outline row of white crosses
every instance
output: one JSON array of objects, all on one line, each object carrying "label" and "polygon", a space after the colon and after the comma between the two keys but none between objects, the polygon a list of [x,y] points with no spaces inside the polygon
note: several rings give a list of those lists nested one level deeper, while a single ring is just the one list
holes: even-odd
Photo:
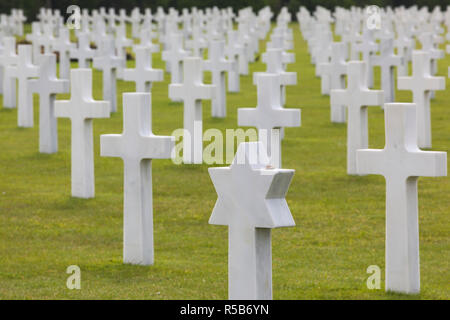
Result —
[{"label": "row of white crosses", "polygon": [[[394,51],[394,40],[385,32],[380,34],[380,45],[376,44],[370,30],[365,29],[361,36],[352,37],[354,30],[350,29],[351,34],[343,39],[343,43],[328,43],[320,48],[331,48],[331,61],[319,65],[321,75],[331,77],[335,80],[330,82],[330,100],[332,111],[332,121],[341,122],[345,121],[345,108],[348,114],[347,123],[347,172],[354,175],[381,174],[386,178],[386,290],[409,293],[419,293],[420,287],[417,182],[418,176],[445,176],[447,172],[446,153],[442,152],[421,151],[419,147],[431,148],[431,125],[430,102],[432,90],[444,90],[446,80],[442,77],[433,77],[437,66],[433,62],[442,55],[434,46],[432,33],[418,33],[422,43],[422,51],[413,51],[412,40],[406,39],[403,33],[397,43],[397,49],[402,56],[395,56]],[[385,111],[386,147],[382,150],[368,150],[368,106],[384,106]],[[322,9],[319,13],[317,22],[311,17],[306,9],[302,8],[296,16],[306,21],[300,24],[301,31],[313,48],[320,45],[311,40],[314,34],[327,32],[313,26],[326,25],[330,22]],[[412,58],[412,76],[408,77],[404,67],[398,80],[398,88],[413,91],[413,103],[385,103],[395,101],[394,93],[395,89],[393,67],[405,65],[407,60]],[[347,39],[353,39],[352,52],[361,52],[364,61],[346,61],[345,53]],[[382,90],[370,90],[373,79],[372,65],[381,66],[381,80]],[[352,15],[341,8],[336,14],[337,19],[348,18]],[[340,24],[336,20],[336,30],[342,33],[345,28],[344,23]],[[345,84],[343,75],[347,75],[347,89],[343,88]],[[316,54],[313,60],[321,58],[315,50],[310,51]],[[327,42],[327,37],[322,37],[320,41]],[[352,54],[350,59],[358,59]],[[376,51],[380,51],[380,55],[375,55]],[[337,108],[345,106],[344,110]]]},{"label": "row of white crosses", "polygon": [[[28,100],[31,96],[27,91],[29,84],[32,92],[40,94],[40,151],[51,153],[57,151],[56,117],[65,117],[71,119],[71,166],[72,196],[86,198],[94,197],[93,118],[109,118],[115,98],[115,82],[114,73],[120,66],[120,58],[115,55],[113,38],[104,36],[98,54],[91,54],[83,33],[79,33],[79,46],[75,49],[62,31],[58,36],[63,39],[56,48],[60,54],[68,52],[79,60],[79,68],[72,70],[70,79],[71,93],[70,101],[55,100],[55,94],[68,92],[69,80],[56,78],[56,56],[50,53],[55,47],[44,49],[45,54],[32,57],[32,46],[19,46],[18,60],[9,72],[19,74],[19,91],[28,101],[24,114],[32,126],[32,101]],[[151,193],[151,160],[155,158],[171,158],[175,138],[154,136],[151,131],[150,91],[152,82],[162,80],[162,70],[154,70],[151,65],[151,48],[143,45],[134,47],[136,54],[136,65],[134,69],[123,69],[123,79],[136,82],[136,93],[124,94],[124,130],[122,135],[105,135],[101,137],[101,155],[124,158],[124,263],[153,264],[153,225]],[[256,154],[257,165],[264,171],[258,184],[260,191],[256,198],[262,204],[251,202],[255,207],[242,212],[254,217],[244,229],[230,222],[232,233],[230,237],[230,256],[235,257],[230,262],[230,298],[271,298],[271,265],[270,228],[294,225],[284,198],[294,171],[271,168],[263,143],[257,143],[259,152],[247,151],[243,166],[238,160],[244,154],[245,144],[240,146],[232,168],[243,168],[245,173],[241,178],[249,184],[254,183],[254,173],[260,171],[250,162]],[[232,63],[224,58],[224,40],[212,40],[208,60],[204,63],[201,58],[184,58],[184,84],[173,83],[170,88],[170,95],[185,100],[185,127],[189,128],[197,119],[201,121],[201,100],[205,98],[217,98],[214,112],[223,115],[227,112],[224,105],[225,85],[224,70],[231,70]],[[301,113],[297,110],[282,110],[284,85],[296,84],[296,75],[285,72],[284,67],[292,58],[275,61],[284,54],[281,48],[269,49],[265,59],[269,71],[254,77],[258,87],[258,106],[255,110],[259,121],[247,125],[255,125],[260,129],[271,129],[291,125],[299,125]],[[104,101],[94,101],[92,97],[92,70],[80,67],[92,58],[94,67],[103,68]],[[239,253],[240,241],[249,232],[255,232],[255,242],[246,249],[258,254],[243,271],[233,272],[236,264],[247,265],[241,258],[248,259],[247,252]],[[213,85],[202,85],[202,77],[205,67],[213,73]],[[279,207],[269,206],[267,200],[276,198],[285,201]],[[241,212],[234,210],[232,219],[236,222]],[[272,123],[266,123],[264,112],[269,112]],[[109,81],[114,94],[107,91]],[[19,97],[19,111],[24,99]],[[281,159],[275,160],[276,166],[280,166]],[[186,160],[198,163],[195,157]],[[266,207],[265,211],[259,212],[261,205]],[[240,279],[247,279],[249,283],[243,284]],[[280,220],[269,222],[267,218]],[[18,72],[14,68],[21,68]],[[252,278],[246,276],[250,273]]]},{"label": "row of white crosses", "polygon": [[[300,122],[300,110],[283,109],[282,89],[282,79],[291,79],[282,66],[271,67],[270,50],[283,56],[283,50],[289,48],[289,32],[282,27],[289,18],[279,19],[282,38],[287,38],[281,42],[279,32],[272,37],[272,44],[265,57],[269,72],[255,76],[258,92],[258,105],[256,109],[240,109],[238,122],[243,125],[255,125],[258,129],[260,143],[256,144],[259,151],[246,152],[253,144],[241,145],[232,166],[226,170],[215,169],[219,177],[212,176],[219,195],[219,200],[210,223],[230,225],[230,298],[271,298],[271,289],[261,284],[270,282],[270,228],[293,225],[293,220],[285,204],[275,208],[266,203],[267,199],[283,199],[294,171],[278,169],[281,165],[281,137],[279,129],[285,126],[298,126]],[[151,190],[151,158],[170,158],[173,145],[173,137],[158,137],[151,134],[150,111],[150,93],[124,94],[124,131],[122,135],[108,135],[102,137],[102,155],[123,157],[125,170],[124,219],[124,262],[146,264],[153,264],[152,199],[144,196]],[[82,68],[71,72],[71,100],[56,102],[54,115],[58,117],[69,117],[72,123],[72,195],[80,197],[93,197],[94,189],[92,119],[109,117],[110,107],[108,101],[93,101],[92,96],[92,71]],[[54,94],[67,90],[67,82],[55,78],[54,55],[39,56],[39,67],[32,65],[32,51],[30,46],[19,46],[18,64],[9,68],[9,73],[14,73],[15,68],[21,68],[19,79],[19,91],[27,92],[28,85],[43,97],[49,97],[49,111]],[[191,120],[199,118],[199,104],[204,94],[213,98],[218,88],[202,85],[202,67],[200,58],[185,59],[185,69],[192,62],[194,72],[185,72],[183,85],[173,84],[172,95],[181,96],[185,102],[185,112],[190,109],[190,114],[184,118]],[[408,286],[407,292],[416,292],[417,277],[412,276],[400,281],[396,273],[401,267],[403,272],[417,269],[418,255],[412,248],[407,266],[393,257],[393,261],[387,287],[397,291]],[[362,124],[365,120],[361,115],[361,104],[370,102],[347,102],[353,97],[350,92],[359,93],[358,97],[365,97],[359,92],[370,93],[367,87],[361,88],[349,79],[358,74],[362,84],[367,79],[364,75],[364,63],[350,62],[349,67],[348,100],[337,103],[341,105],[354,104],[355,116]],[[415,139],[408,136],[406,152],[413,153],[412,164],[406,167],[401,176],[394,176],[395,181],[414,176],[416,165],[426,166],[421,157],[421,151],[414,147]],[[261,201],[251,201],[229,183],[229,178],[242,186],[246,184],[235,180],[234,175],[245,181],[261,180],[255,198]],[[394,218],[392,234],[401,234],[399,249],[393,249],[393,256],[408,246],[409,231],[395,233],[402,223]],[[426,175],[445,174],[446,161],[443,152],[436,155],[437,167],[432,171],[424,171]],[[394,139],[393,147],[386,146],[386,164],[402,156],[398,151],[398,139]],[[30,120],[29,104],[25,104],[26,108],[21,108],[22,101],[29,101],[27,93],[24,99],[19,99],[19,118]],[[146,83],[142,86],[147,90],[153,80],[145,78],[132,78],[137,83]],[[361,162],[356,158],[357,173],[365,173],[366,159]],[[36,69],[48,85],[40,84],[35,80],[28,82],[29,78],[37,77]],[[241,239],[250,234],[254,239],[247,246],[242,247]],[[243,206],[234,208],[228,207],[233,200],[243,201]],[[387,176],[390,172],[367,167],[367,173],[381,172]],[[236,219],[248,215],[247,223],[238,225]],[[55,121],[43,111],[43,121]],[[399,105],[387,105],[386,118],[388,122],[389,110]],[[102,46],[102,50],[110,50],[112,41]],[[257,157],[256,165],[247,159]],[[249,266],[239,271],[235,268],[242,265]],[[55,132],[56,123],[48,129]],[[240,157],[246,159],[243,164],[238,162]],[[265,155],[267,148],[272,159]],[[195,93],[189,96],[188,88]],[[375,100],[381,96],[375,92]],[[146,58],[147,62],[146,69],[151,69]],[[264,129],[267,136],[262,138]],[[282,59],[277,62],[288,63]],[[272,143],[274,136],[277,142]],[[212,43],[220,43],[219,39]],[[414,169],[412,173],[406,169]]]},{"label": "row of white crosses", "polygon": [[[57,51],[62,57],[60,73],[60,78],[67,78],[67,57],[77,59],[79,67],[87,67],[92,59],[94,68],[102,69],[103,79],[103,99],[110,102],[112,112],[116,110],[115,92],[116,78],[123,78],[123,70],[125,66],[125,48],[130,47],[133,41],[125,36],[125,22],[134,21],[135,29],[134,34],[139,33],[141,47],[145,45],[151,47],[153,53],[159,50],[158,46],[151,42],[154,35],[151,11],[147,11],[143,18],[137,9],[133,10],[132,17],[128,18],[122,10],[118,19],[113,10],[92,10],[92,16],[85,10],[83,10],[81,30],[77,30],[78,43],[76,47],[69,41],[67,30],[60,28],[59,37],[54,37],[52,31],[59,22],[59,13],[48,10],[41,11],[39,22],[33,23],[33,32],[27,38],[33,42],[35,60],[39,55],[42,46],[46,53]],[[222,37],[218,31],[209,40],[209,60],[205,61],[204,69],[213,73],[213,83],[217,89],[216,97],[213,101],[213,110],[212,115],[216,117],[226,117],[226,107],[224,75],[228,71],[229,77],[230,91],[237,92],[239,88],[239,70],[234,57],[242,55],[241,64],[246,64],[253,59],[256,47],[253,40],[251,48],[247,42],[241,45],[244,50],[228,54],[228,61],[224,55],[223,44],[218,42]],[[166,71],[171,73],[171,84],[182,83],[182,60],[191,54],[183,48],[183,30],[177,30],[177,12],[171,9],[167,15],[159,10],[155,20],[165,28],[157,28],[165,31],[165,35],[160,33],[160,38],[164,39],[166,48],[162,55],[167,64]],[[219,12],[214,10],[204,17],[195,10],[191,15],[187,15],[187,10],[183,12],[184,21],[199,21],[201,34],[198,39],[192,38],[193,42],[202,41],[205,35],[202,29],[211,30],[215,27],[220,29],[222,24],[215,24],[216,18],[220,21],[228,21],[227,28],[232,27],[230,10]],[[267,10],[263,10],[260,19],[257,23],[265,25],[264,30],[259,32],[259,37],[263,37],[268,24]],[[243,18],[246,22],[239,23],[245,26],[237,31],[253,30],[248,22]],[[95,42],[98,49],[94,50],[90,48],[90,40]],[[242,15],[249,17],[251,11],[244,9]],[[119,25],[112,24],[114,20],[119,21]],[[229,43],[233,41],[231,33]],[[114,37],[114,46],[110,43]],[[237,46],[234,42],[231,46]]]},{"label": "row of white crosses", "polygon": [[[424,29],[425,31],[416,31],[416,26],[405,23],[399,18],[395,19],[387,14],[383,22],[382,32],[376,32],[367,28],[365,23],[361,23],[366,17],[362,14],[356,17],[340,11],[336,15],[336,25],[344,43],[351,47],[351,60],[359,60],[359,52],[368,65],[367,75],[369,87],[373,87],[373,66],[380,66],[382,78],[382,88],[385,92],[385,102],[395,101],[394,91],[395,85],[393,67],[397,67],[399,76],[407,76],[408,63],[412,57],[411,53],[415,45],[413,37],[415,34],[422,45],[422,50],[430,52],[432,59],[432,76],[436,71],[436,59],[442,58],[443,52],[434,47],[443,40],[432,32],[439,31],[432,23],[421,26],[419,30]],[[312,26],[306,30],[303,22],[303,30],[312,54],[313,62],[326,63],[331,56],[330,20],[326,17],[311,23],[311,19],[306,12],[301,10],[298,17],[303,20],[309,20]],[[329,94],[329,81],[327,72],[323,75],[316,69],[317,73],[322,79],[322,94]],[[395,34],[391,29],[395,23],[397,37],[394,41]],[[399,56],[394,55],[394,48],[398,50]],[[375,43],[376,39],[380,39],[380,44]],[[361,25],[364,26],[361,32]],[[375,54],[379,51],[379,55]]]}]

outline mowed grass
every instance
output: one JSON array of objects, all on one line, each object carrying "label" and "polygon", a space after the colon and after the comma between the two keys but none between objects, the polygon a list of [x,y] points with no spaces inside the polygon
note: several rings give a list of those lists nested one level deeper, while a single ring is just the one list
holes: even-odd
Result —
[{"label": "mowed grass", "polygon": [[[58,119],[59,150],[57,154],[47,155],[38,153],[38,98],[35,98],[35,127],[29,129],[17,128],[17,109],[0,109],[0,299],[227,299],[227,228],[207,224],[217,196],[207,171],[209,165],[175,165],[169,160],[155,160],[152,167],[155,250],[156,263],[152,266],[123,265],[122,259],[123,195],[123,165],[121,159],[99,157],[99,135],[122,132],[122,93],[134,91],[134,83],[118,81],[118,111],[108,119],[94,119],[95,176],[96,194],[94,199],[74,199],[70,195],[70,120]],[[302,108],[302,127],[287,128],[283,145],[283,167],[295,169],[295,175],[286,197],[297,227],[273,230],[273,290],[275,299],[448,299],[450,286],[449,262],[450,258],[449,224],[450,178],[420,178],[419,188],[421,276],[421,294],[412,296],[384,292],[385,181],[381,176],[350,176],[346,174],[346,125],[330,123],[329,96],[320,96],[320,80],[314,76],[314,69],[297,24],[293,24],[296,60],[288,69],[298,73],[299,85],[287,88],[287,108]],[[168,136],[176,129],[182,127],[183,104],[170,102],[168,98],[170,75],[166,73],[164,82],[154,84],[152,91],[152,113],[153,133]],[[241,93],[227,93],[227,118],[213,120],[209,101],[203,101],[203,129],[217,128],[224,132],[228,128],[237,128],[237,107],[256,107],[256,89],[250,76],[241,76]],[[437,93],[432,103],[433,150],[450,152],[450,87]],[[370,148],[382,148],[384,144],[384,121],[382,108],[370,107]],[[366,268],[371,265],[379,265],[382,271],[382,290],[368,290]],[[68,290],[66,269],[70,264],[81,267],[81,290]],[[94,98],[101,99],[101,73],[94,70]],[[446,76],[450,59],[448,55],[439,64],[439,75]],[[412,101],[410,92],[397,92],[397,101]],[[251,71],[264,71],[265,67],[259,59],[249,67]],[[154,55],[154,68],[164,67],[159,53]],[[376,87],[379,88],[379,70],[376,71]],[[70,95],[59,95],[57,99],[67,99]]]}]

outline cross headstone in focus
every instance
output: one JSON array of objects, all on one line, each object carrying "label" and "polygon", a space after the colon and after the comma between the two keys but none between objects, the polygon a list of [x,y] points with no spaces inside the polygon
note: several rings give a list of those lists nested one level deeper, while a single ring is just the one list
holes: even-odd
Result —
[{"label": "cross headstone in focus", "polygon": [[357,150],[357,170],[359,174],[379,174],[384,176],[386,180],[386,242],[385,247],[386,281],[385,290],[404,293],[420,293],[419,239],[418,196],[417,184],[419,176],[435,177],[447,175],[447,158],[445,152],[433,152],[421,151],[417,145],[417,126],[415,104],[405,103],[384,104],[386,143],[384,150],[367,149]]},{"label": "cross headstone in focus", "polygon": [[151,93],[123,93],[123,134],[107,134],[101,136],[101,156],[122,158],[124,163],[124,215],[123,248],[123,263],[150,265],[154,263],[153,220],[152,165],[152,159],[170,159],[174,145],[174,136],[157,136],[152,133],[151,116]]}]

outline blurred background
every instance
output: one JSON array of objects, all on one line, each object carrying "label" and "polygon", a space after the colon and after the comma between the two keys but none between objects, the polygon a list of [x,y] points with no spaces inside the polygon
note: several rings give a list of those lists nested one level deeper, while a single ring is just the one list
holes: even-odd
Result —
[{"label": "blurred background", "polygon": [[146,8],[151,8],[154,13],[159,5],[165,9],[172,7],[178,9],[194,7],[201,8],[216,6],[220,8],[228,7],[232,7],[235,11],[245,7],[251,6],[256,11],[267,5],[271,7],[276,15],[280,8],[286,6],[292,12],[297,12],[300,6],[304,6],[311,11],[318,5],[331,9],[337,6],[345,7],[349,7],[353,5],[360,6],[372,5],[385,6],[409,6],[416,5],[420,7],[425,6],[432,8],[439,5],[444,10],[450,4],[450,0],[219,0],[221,1],[213,0],[8,0],[0,0],[0,13],[9,13],[12,8],[22,8],[29,22],[35,19],[37,13],[40,7],[59,9],[62,15],[69,16],[66,12],[67,7],[71,5],[77,5],[83,8],[92,9],[102,7],[108,8],[113,7],[117,9],[126,9],[128,13],[135,7]]}]

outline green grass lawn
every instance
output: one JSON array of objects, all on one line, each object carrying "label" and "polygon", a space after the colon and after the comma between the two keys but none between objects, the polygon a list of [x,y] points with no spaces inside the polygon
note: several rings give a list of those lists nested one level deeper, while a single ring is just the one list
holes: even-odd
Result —
[{"label": "green grass lawn", "polygon": [[[217,196],[208,174],[208,165],[175,165],[169,160],[154,160],[153,165],[153,193],[155,248],[155,265],[148,267],[122,264],[123,181],[122,159],[99,157],[99,135],[122,132],[122,93],[134,91],[134,83],[118,81],[118,111],[108,119],[94,119],[96,197],[90,200],[70,198],[70,120],[58,119],[59,153],[50,155],[38,154],[38,98],[35,97],[35,127],[30,129],[17,128],[17,109],[0,109],[0,299],[227,299],[227,228],[207,224]],[[298,72],[299,85],[287,88],[287,107],[302,109],[302,127],[287,128],[283,146],[283,167],[295,169],[295,175],[286,199],[297,225],[293,228],[277,229],[273,231],[273,290],[275,299],[450,299],[450,251],[449,230],[450,178],[421,178],[419,185],[421,274],[421,294],[413,296],[384,293],[385,182],[382,176],[349,177],[346,173],[346,125],[330,123],[329,97],[320,95],[320,80],[314,76],[314,69],[297,24],[293,24],[295,43],[296,63],[289,66],[289,70]],[[168,98],[169,74],[165,74],[165,82],[154,84],[152,92],[152,110],[153,132],[159,135],[170,135],[173,130],[182,127],[182,104],[170,102]],[[203,102],[203,128],[237,128],[237,107],[256,107],[256,90],[251,75],[241,77],[241,93],[227,93],[227,119],[212,119],[210,101]],[[433,150],[450,152],[450,89],[447,83],[447,90],[438,92],[432,106]],[[384,117],[381,108],[371,107],[369,111],[370,148],[384,147]],[[382,290],[369,290],[366,286],[368,265],[379,265],[382,270]],[[81,269],[81,290],[66,289],[66,267],[77,264]],[[101,99],[101,72],[94,71],[94,98]],[[450,58],[449,54],[439,64],[439,75],[446,76]],[[411,102],[410,92],[397,92],[397,101]],[[266,70],[259,58],[250,68],[251,72]],[[154,55],[154,67],[163,68],[159,53]],[[376,87],[379,88],[379,70],[376,70]],[[70,95],[59,95],[58,99],[67,99]]]}]

